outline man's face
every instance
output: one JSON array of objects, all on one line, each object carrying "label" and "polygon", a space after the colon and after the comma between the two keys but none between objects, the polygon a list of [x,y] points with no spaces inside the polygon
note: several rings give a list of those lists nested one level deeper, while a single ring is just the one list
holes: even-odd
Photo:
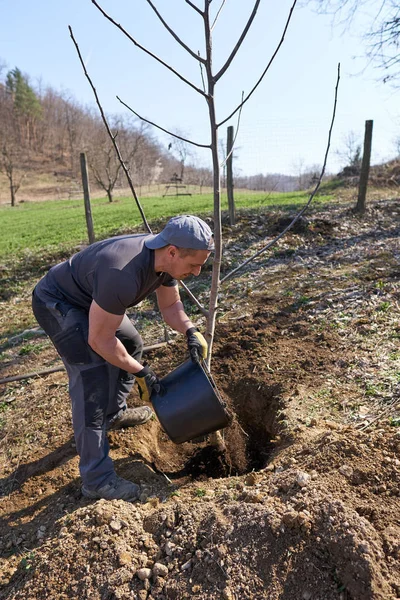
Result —
[{"label": "man's face", "polygon": [[207,250],[197,250],[190,254],[185,255],[185,251],[182,251],[174,246],[170,246],[169,251],[169,263],[168,273],[176,279],[184,279],[190,275],[199,276],[202,267],[211,253]]}]

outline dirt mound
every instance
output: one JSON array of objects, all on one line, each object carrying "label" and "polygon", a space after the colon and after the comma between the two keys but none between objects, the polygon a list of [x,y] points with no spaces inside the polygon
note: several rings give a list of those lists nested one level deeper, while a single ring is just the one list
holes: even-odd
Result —
[{"label": "dirt mound", "polygon": [[212,480],[188,485],[183,493],[166,499],[152,498],[142,505],[131,505],[121,501],[100,502],[83,507],[58,521],[47,534],[50,538],[19,567],[7,591],[9,599],[44,598],[90,598],[94,600],[140,598],[270,598],[320,598],[336,600],[340,598],[388,600],[400,596],[400,525],[398,519],[399,501],[398,490],[400,433],[384,429],[371,435],[340,427],[327,431],[327,423],[322,423],[305,437],[275,457],[265,470],[250,473],[246,477]]}]

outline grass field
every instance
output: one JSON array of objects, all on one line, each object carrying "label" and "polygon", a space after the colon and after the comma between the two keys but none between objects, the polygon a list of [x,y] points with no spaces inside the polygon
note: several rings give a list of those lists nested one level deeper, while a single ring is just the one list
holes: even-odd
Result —
[{"label": "grass field", "polygon": [[[57,200],[38,202],[25,202],[14,207],[6,206],[0,207],[0,259],[17,258],[31,252],[67,249],[87,240],[87,235],[83,200]],[[91,202],[95,236],[99,239],[128,231],[142,222],[134,200],[130,198],[118,198],[111,204],[104,197]],[[198,195],[166,198],[158,197],[145,198],[141,200],[144,211],[148,220],[158,219],[165,220],[174,215],[188,213],[200,215],[212,214],[212,194]],[[235,202],[237,209],[268,209],[268,207],[300,207],[307,202],[308,196],[305,192],[279,193],[265,193],[244,192],[235,194]],[[227,211],[227,201],[225,196],[222,201],[222,209]],[[324,196],[323,201],[329,201],[329,196]]]}]

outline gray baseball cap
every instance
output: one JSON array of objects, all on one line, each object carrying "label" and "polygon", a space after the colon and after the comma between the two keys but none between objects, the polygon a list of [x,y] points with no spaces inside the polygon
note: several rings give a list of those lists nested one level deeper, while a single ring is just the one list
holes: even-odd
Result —
[{"label": "gray baseball cap", "polygon": [[198,250],[206,250],[210,251],[214,249],[213,233],[207,223],[195,216],[187,215],[172,217],[168,222],[163,230],[158,234],[150,237],[145,241],[145,245],[150,249],[158,249],[171,244],[180,248],[184,248]]}]

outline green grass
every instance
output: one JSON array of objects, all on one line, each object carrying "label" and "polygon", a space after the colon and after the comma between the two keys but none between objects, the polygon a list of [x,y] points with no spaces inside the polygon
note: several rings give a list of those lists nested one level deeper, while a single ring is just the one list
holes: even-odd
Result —
[{"label": "green grass", "polygon": [[[68,249],[87,240],[87,236],[83,200],[56,200],[20,204],[14,207],[6,206],[0,207],[0,221],[2,234],[0,238],[0,259],[24,257],[31,252]],[[112,204],[103,198],[91,200],[95,237],[99,239],[127,231],[141,224],[141,219],[133,198],[118,198]],[[141,200],[144,211],[148,220],[158,219],[165,220],[173,215],[187,213],[202,215],[212,212],[212,194],[165,198],[159,197],[145,198]],[[305,205],[309,196],[303,192],[281,193],[238,193],[235,196],[236,209],[296,208]],[[222,210],[227,210],[227,199],[222,197]],[[325,196],[324,201],[329,201]]]}]

